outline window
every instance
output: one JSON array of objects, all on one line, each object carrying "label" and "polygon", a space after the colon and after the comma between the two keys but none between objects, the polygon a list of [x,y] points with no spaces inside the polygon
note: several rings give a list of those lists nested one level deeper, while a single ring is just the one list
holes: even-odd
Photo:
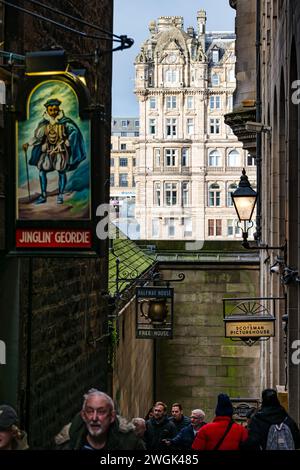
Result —
[{"label": "window", "polygon": [[218,236],[222,235],[222,220],[220,219],[208,219],[208,236]]},{"label": "window", "polygon": [[136,158],[133,158],[132,161],[132,166],[135,167],[136,165]]},{"label": "window", "polygon": [[166,69],[165,78],[166,82],[171,83],[175,83],[179,81],[179,71],[176,69],[171,69],[167,70]]},{"label": "window", "polygon": [[165,166],[176,166],[177,162],[177,149],[166,149],[165,152]]},{"label": "window", "polygon": [[188,118],[187,121],[187,133],[188,135],[192,135],[194,132],[194,119],[190,118]]},{"label": "window", "polygon": [[127,145],[125,143],[121,143],[120,145],[120,149],[122,150],[126,150]]},{"label": "window", "polygon": [[188,166],[189,164],[189,148],[185,147],[183,148],[182,149],[182,154],[181,165],[184,166]]},{"label": "window", "polygon": [[220,219],[216,219],[216,236],[221,236],[222,234],[222,220]]},{"label": "window", "polygon": [[149,132],[151,135],[155,135],[156,133],[156,120],[154,119],[149,119]]},{"label": "window", "polygon": [[175,234],[175,219],[173,218],[167,218],[165,219],[166,223],[168,232],[168,236],[174,236]]},{"label": "window", "polygon": [[220,82],[219,75],[217,74],[213,74],[212,77],[211,82],[212,80],[212,86],[218,86]]},{"label": "window", "polygon": [[119,176],[119,186],[122,187],[128,187],[128,178],[127,180],[128,176],[127,173],[120,173]]},{"label": "window", "polygon": [[214,49],[212,52],[212,62],[214,63],[218,63],[219,61],[219,49]]},{"label": "window", "polygon": [[187,206],[189,203],[189,183],[187,182],[182,182],[182,206]]},{"label": "window", "polygon": [[240,234],[240,229],[237,224],[237,220],[235,219],[228,219],[227,222],[227,236],[235,236],[233,235],[239,236]]},{"label": "window", "polygon": [[134,122],[135,127],[139,127],[139,120],[135,120],[135,124]]},{"label": "window", "polygon": [[158,206],[162,205],[161,204],[161,186],[160,182],[155,182],[154,185],[154,204]]},{"label": "window", "polygon": [[210,96],[210,108],[211,110],[215,109],[219,110],[221,107],[221,97],[218,95],[214,95],[216,96]]},{"label": "window", "polygon": [[166,133],[167,137],[177,136],[177,122],[176,118],[169,118],[167,119],[166,120]]},{"label": "window", "polygon": [[187,96],[186,101],[187,109],[193,109],[194,107],[194,100],[193,96]]},{"label": "window", "polygon": [[219,185],[216,183],[209,185],[209,191],[208,206],[211,207],[219,207],[220,205],[220,196],[221,194]]},{"label": "window", "polygon": [[185,217],[184,220],[184,237],[192,236],[192,219],[189,217]]},{"label": "window", "polygon": [[210,118],[210,133],[213,134],[219,134],[220,132],[220,118]]},{"label": "window", "polygon": [[110,177],[110,186],[112,186],[113,187],[115,183],[114,182],[114,174],[111,174]]},{"label": "window", "polygon": [[172,206],[177,204],[177,183],[165,183],[165,202],[167,206]]},{"label": "window", "polygon": [[132,180],[132,187],[136,187],[135,175],[134,177],[133,175]]},{"label": "window", "polygon": [[176,96],[167,96],[166,99],[166,105],[167,109],[176,109]]},{"label": "window", "polygon": [[209,166],[214,166],[218,167],[221,166],[221,156],[217,150],[214,150],[209,153]]},{"label": "window", "polygon": [[149,101],[149,105],[150,109],[156,109],[156,101],[155,97],[150,97]]},{"label": "window", "polygon": [[128,123],[128,121],[124,120],[121,121],[121,126],[123,127],[127,127]]},{"label": "window", "polygon": [[160,167],[160,148],[155,148],[154,151],[154,166],[159,167]]},{"label": "window", "polygon": [[233,207],[232,194],[237,188],[237,184],[233,183],[228,186],[227,197],[227,207]]},{"label": "window", "polygon": [[247,166],[255,166],[256,164],[256,160],[255,156],[252,156],[249,152],[247,155]]},{"label": "window", "polygon": [[213,236],[214,234],[214,219],[208,219],[208,234],[209,236]]},{"label": "window", "polygon": [[110,161],[110,166],[113,167],[114,167],[114,158],[111,158]]},{"label": "window", "polygon": [[122,167],[127,167],[128,165],[128,159],[126,158],[120,158],[119,161],[119,166]]},{"label": "window", "polygon": [[228,166],[231,167],[236,167],[240,166],[240,155],[238,151],[236,150],[232,150],[228,155]]},{"label": "window", "polygon": [[139,136],[139,132],[137,131],[135,131],[134,134],[135,137],[138,137]]},{"label": "window", "polygon": [[152,221],[152,237],[159,237],[159,234],[160,222],[159,218],[153,218]]},{"label": "window", "polygon": [[127,136],[127,132],[122,131],[121,134],[122,137],[126,137]]}]

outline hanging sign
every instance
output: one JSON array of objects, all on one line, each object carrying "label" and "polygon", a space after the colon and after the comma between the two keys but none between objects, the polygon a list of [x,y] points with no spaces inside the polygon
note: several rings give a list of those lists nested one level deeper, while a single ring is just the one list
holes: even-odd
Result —
[{"label": "hanging sign", "polygon": [[95,230],[96,223],[95,219],[96,209],[104,200],[103,190],[96,179],[99,170],[95,170],[99,162],[101,145],[96,149],[92,142],[99,140],[101,121],[98,116],[98,130],[95,125],[95,118],[90,103],[88,89],[77,76],[63,70],[55,75],[53,71],[38,73],[35,57],[34,73],[28,73],[18,97],[19,108],[15,122],[14,167],[12,171],[15,191],[13,197],[15,204],[11,208],[14,215],[14,226],[10,233],[14,239],[10,241],[11,249],[19,253],[33,253],[54,252],[64,254],[72,251],[94,253],[100,252]]},{"label": "hanging sign", "polygon": [[169,339],[173,337],[173,302],[174,292],[173,288],[165,287],[150,287],[140,287],[136,288],[136,337],[144,339],[163,338]]}]

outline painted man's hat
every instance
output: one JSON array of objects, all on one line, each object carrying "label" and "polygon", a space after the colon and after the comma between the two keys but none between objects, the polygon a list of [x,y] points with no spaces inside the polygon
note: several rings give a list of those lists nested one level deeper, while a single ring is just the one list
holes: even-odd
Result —
[{"label": "painted man's hat", "polygon": [[59,99],[54,98],[47,100],[47,101],[44,105],[46,108],[50,106],[60,106],[61,102]]}]

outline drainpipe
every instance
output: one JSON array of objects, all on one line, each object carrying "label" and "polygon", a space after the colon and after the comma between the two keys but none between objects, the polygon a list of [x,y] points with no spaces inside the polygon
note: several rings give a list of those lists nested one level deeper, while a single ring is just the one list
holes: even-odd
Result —
[{"label": "drainpipe", "polygon": [[[261,9],[260,0],[257,0],[256,3],[256,122],[261,122],[262,116],[261,88],[261,69],[260,46],[260,19]],[[261,167],[262,157],[261,153],[262,147],[262,135],[260,131],[256,135],[256,150],[257,192],[257,202],[256,209],[257,207],[256,224],[256,239],[261,240],[261,174]]]}]

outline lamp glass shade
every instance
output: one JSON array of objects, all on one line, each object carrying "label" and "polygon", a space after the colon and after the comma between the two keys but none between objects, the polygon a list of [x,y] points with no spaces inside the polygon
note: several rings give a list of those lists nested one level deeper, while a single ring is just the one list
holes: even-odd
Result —
[{"label": "lamp glass shade", "polygon": [[240,221],[251,221],[252,216],[256,202],[257,196],[257,195],[254,190],[252,195],[240,195],[242,196],[232,194],[232,197],[236,212]]}]

